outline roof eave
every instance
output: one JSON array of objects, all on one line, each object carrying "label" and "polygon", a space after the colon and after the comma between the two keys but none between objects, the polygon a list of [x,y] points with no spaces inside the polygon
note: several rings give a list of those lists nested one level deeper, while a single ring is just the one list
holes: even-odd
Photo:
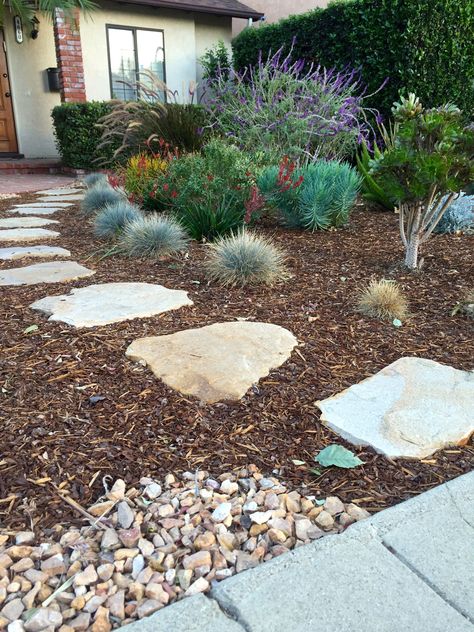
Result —
[{"label": "roof eave", "polygon": [[224,8],[217,9],[210,7],[197,7],[191,2],[177,6],[171,1],[161,0],[155,4],[151,4],[145,0],[133,0],[133,2],[129,2],[126,0],[113,0],[116,2],[122,4],[131,4],[145,6],[153,6],[156,8],[166,8],[178,11],[188,11],[196,13],[203,13],[217,15],[224,15],[230,17],[259,20],[264,17],[264,14],[251,9],[247,10],[231,10]]}]

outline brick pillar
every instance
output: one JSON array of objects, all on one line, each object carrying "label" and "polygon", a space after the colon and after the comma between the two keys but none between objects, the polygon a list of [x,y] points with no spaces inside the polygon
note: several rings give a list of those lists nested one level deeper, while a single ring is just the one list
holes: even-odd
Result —
[{"label": "brick pillar", "polygon": [[59,70],[60,94],[62,102],[86,102],[86,97],[82,52],[79,22],[79,11],[76,11],[73,18],[65,18],[64,13],[56,8],[54,20],[54,34],[57,62]]}]

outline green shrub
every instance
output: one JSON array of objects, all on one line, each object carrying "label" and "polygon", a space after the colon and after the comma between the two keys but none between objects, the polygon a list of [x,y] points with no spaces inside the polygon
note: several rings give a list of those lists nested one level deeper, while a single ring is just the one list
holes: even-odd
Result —
[{"label": "green shrub", "polygon": [[335,161],[321,161],[298,168],[293,163],[284,158],[279,168],[274,166],[263,171],[257,182],[259,189],[269,204],[279,212],[282,221],[288,228],[303,228],[313,230],[342,227],[348,220],[350,211],[355,201],[360,185],[360,178],[355,170],[348,164]]},{"label": "green shrub", "polygon": [[125,200],[108,204],[98,212],[94,219],[94,232],[98,237],[109,238],[114,237],[121,233],[126,225],[141,218],[141,213],[139,208]]},{"label": "green shrub", "polygon": [[99,120],[111,111],[111,102],[100,102],[92,101],[84,103],[64,103],[53,108],[52,112],[57,148],[64,165],[70,167],[80,169],[92,169],[97,168],[97,160],[102,153],[104,165],[110,163],[116,144],[112,143],[105,153],[97,151],[102,132],[98,125]]},{"label": "green shrub", "polygon": [[201,57],[199,61],[203,69],[203,79],[212,82],[222,75],[227,78],[229,76],[231,69],[231,62],[229,52],[225,44],[221,39],[212,48],[206,49],[205,53]]},{"label": "green shrub", "polygon": [[211,280],[216,281],[223,285],[272,284],[277,281],[288,277],[284,264],[285,256],[270,240],[250,233],[243,229],[235,234],[224,237],[209,245],[209,254],[205,263],[205,268],[208,276]]},{"label": "green shrub", "polygon": [[253,185],[253,166],[251,158],[244,152],[222,140],[214,139],[204,147],[201,154],[190,154],[171,161],[167,172],[156,179],[144,200],[144,208],[161,211],[165,210],[176,217],[192,238],[212,240],[236,229],[244,223]]},{"label": "green shrub", "polygon": [[374,147],[373,156],[370,155],[367,145],[363,143],[359,152],[356,158],[357,167],[362,179],[361,191],[363,198],[380,209],[393,211],[396,205],[396,201],[388,196],[383,188],[379,186],[370,172],[370,164],[373,159],[379,159],[383,153],[376,144]]},{"label": "green shrub", "polygon": [[406,250],[405,265],[413,270],[418,267],[419,248],[430,236],[457,195],[474,177],[474,130],[464,127],[462,112],[452,104],[432,109],[425,109],[413,94],[394,106],[395,131],[393,145],[387,148],[380,157],[371,163],[371,174],[382,189],[397,201],[401,239]]},{"label": "green shrub", "polygon": [[87,188],[92,188],[98,185],[104,185],[104,186],[108,184],[108,179],[105,174],[96,172],[97,173],[91,173],[84,176],[83,181]]},{"label": "green shrub", "polygon": [[124,229],[121,240],[121,246],[126,253],[131,256],[142,257],[156,257],[167,256],[176,252],[185,250],[188,242],[188,238],[182,226],[175,220],[166,216],[150,215],[127,224]]},{"label": "green shrub", "polygon": [[470,116],[474,110],[474,53],[473,49],[474,13],[471,0],[352,0],[298,15],[294,15],[277,23],[246,29],[232,41],[234,64],[238,70],[257,62],[261,50],[265,59],[270,49],[274,52],[283,46],[286,53],[292,49],[292,58],[328,68],[342,69],[346,67],[361,68],[363,81],[368,85],[368,93],[374,93],[387,78],[386,88],[367,100],[370,105],[389,115],[391,106],[403,89],[414,92],[431,108],[452,100]]},{"label": "green shrub", "polygon": [[90,215],[98,212],[106,206],[112,204],[120,202],[125,199],[124,195],[119,192],[108,185],[103,185],[99,184],[94,187],[87,190],[81,203],[81,210],[86,215]]}]

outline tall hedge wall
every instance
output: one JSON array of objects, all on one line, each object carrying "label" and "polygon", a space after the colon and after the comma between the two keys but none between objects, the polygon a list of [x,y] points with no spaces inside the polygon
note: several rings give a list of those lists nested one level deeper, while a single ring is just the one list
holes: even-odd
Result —
[{"label": "tall hedge wall", "polygon": [[294,37],[293,57],[329,67],[342,68],[347,65],[361,68],[363,78],[370,92],[374,91],[389,77],[388,85],[370,101],[386,115],[402,89],[416,93],[428,107],[451,101],[470,114],[474,114],[474,0],[348,0],[332,4],[325,9],[317,9],[305,14],[292,16],[275,24],[247,28],[233,40],[234,66],[239,69],[256,62],[261,50],[265,58],[270,50],[274,52],[283,45],[286,50],[290,50]]}]

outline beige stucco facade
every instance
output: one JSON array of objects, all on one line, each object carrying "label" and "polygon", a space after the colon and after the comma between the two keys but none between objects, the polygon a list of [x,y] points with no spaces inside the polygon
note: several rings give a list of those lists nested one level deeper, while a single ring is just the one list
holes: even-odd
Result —
[{"label": "beige stucco facade", "polygon": [[[326,7],[329,0],[245,0],[246,5],[260,12],[265,14],[265,19],[263,23],[272,23],[289,16],[295,14],[303,13],[319,7]],[[240,32],[247,26],[248,21],[241,19],[233,19],[233,37]]]},{"label": "beige stucco facade", "polygon": [[[86,93],[88,100],[107,100],[111,98],[108,57],[106,25],[122,26],[164,30],[164,38],[166,79],[168,87],[179,94],[181,101],[187,102],[190,82],[198,83],[202,77],[198,58],[221,38],[230,48],[232,28],[232,19],[228,17],[117,4],[101,2],[101,10],[81,19],[81,35]],[[35,40],[26,37],[22,45],[15,42],[12,24],[7,23],[5,29],[9,69],[19,149],[27,158],[52,157],[57,156],[50,114],[53,107],[61,102],[59,94],[48,91],[46,68],[56,66],[56,60],[52,25],[44,17],[41,21],[39,37]]]}]

